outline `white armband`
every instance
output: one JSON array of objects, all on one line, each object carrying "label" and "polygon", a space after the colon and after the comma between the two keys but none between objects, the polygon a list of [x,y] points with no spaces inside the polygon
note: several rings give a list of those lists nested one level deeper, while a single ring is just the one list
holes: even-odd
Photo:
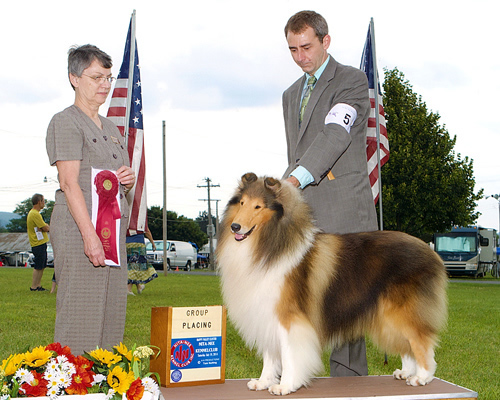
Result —
[{"label": "white armband", "polygon": [[331,109],[325,119],[325,124],[335,123],[340,125],[344,127],[349,134],[352,126],[356,120],[357,114],[356,110],[351,106],[347,104],[343,103],[338,103]]}]

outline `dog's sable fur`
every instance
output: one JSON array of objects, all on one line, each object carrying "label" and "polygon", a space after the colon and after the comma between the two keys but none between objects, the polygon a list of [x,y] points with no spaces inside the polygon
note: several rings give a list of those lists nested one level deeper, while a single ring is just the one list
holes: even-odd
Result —
[{"label": "dog's sable fur", "polygon": [[249,347],[255,346],[264,359],[263,371],[259,379],[249,381],[248,388],[255,390],[269,389],[272,394],[288,394],[309,383],[314,376],[322,371],[321,351],[327,345],[337,346],[368,334],[382,350],[402,355],[402,369],[394,371],[394,378],[405,379],[409,385],[424,385],[432,381],[436,366],[434,355],[438,332],[446,322],[447,310],[446,294],[447,276],[441,259],[421,240],[400,232],[384,231],[339,235],[320,233],[313,223],[310,210],[299,191],[288,182],[249,173],[243,176],[234,195],[228,204],[221,223],[216,253],[224,300],[230,317]]}]

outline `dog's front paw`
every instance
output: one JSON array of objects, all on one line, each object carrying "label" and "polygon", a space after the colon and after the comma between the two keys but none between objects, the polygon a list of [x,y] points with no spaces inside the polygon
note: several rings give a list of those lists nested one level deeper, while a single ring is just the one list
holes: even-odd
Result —
[{"label": "dog's front paw", "polygon": [[422,376],[414,375],[416,376],[409,377],[406,381],[407,384],[411,386],[423,386],[429,383],[433,380],[434,377],[432,375],[428,376]]},{"label": "dog's front paw", "polygon": [[287,395],[295,391],[291,385],[281,384],[276,384],[269,387],[269,392],[274,395]]},{"label": "dog's front paw", "polygon": [[251,379],[247,384],[248,389],[257,391],[260,390],[264,390],[269,388],[272,384],[272,382],[264,380],[256,379]]},{"label": "dog's front paw", "polygon": [[394,378],[400,380],[407,380],[411,375],[411,373],[407,371],[398,369],[396,369],[393,373]]}]

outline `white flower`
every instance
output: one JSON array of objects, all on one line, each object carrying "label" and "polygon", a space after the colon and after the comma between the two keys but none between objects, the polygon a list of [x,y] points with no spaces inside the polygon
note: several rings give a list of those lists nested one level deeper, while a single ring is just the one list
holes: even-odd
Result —
[{"label": "white flower", "polygon": [[160,393],[159,387],[155,381],[150,377],[146,377],[141,380],[143,387],[144,385],[144,390],[149,392],[153,394],[153,399],[157,399]]},{"label": "white flower", "polygon": [[17,381],[18,379],[20,384],[26,383],[30,383],[33,381],[34,377],[32,373],[28,370],[24,368],[21,368],[16,371],[14,377]]},{"label": "white flower", "polygon": [[106,380],[106,376],[101,374],[96,374],[93,379],[92,386],[97,385],[95,384],[100,384],[102,382]]},{"label": "white flower", "polygon": [[70,375],[62,374],[59,376],[58,381],[59,385],[63,387],[64,388],[66,388],[70,386],[72,381]]},{"label": "white flower", "polygon": [[153,350],[150,347],[146,346],[141,346],[136,349],[133,354],[134,357],[142,359],[147,358],[154,354]]},{"label": "white flower", "polygon": [[47,392],[47,396],[51,398],[49,399],[54,399],[58,397],[60,392],[58,387],[57,386],[55,387],[49,388]]},{"label": "white flower", "polygon": [[60,387],[58,381],[56,380],[49,379],[48,382],[47,387],[49,390],[54,389],[58,391]]},{"label": "white flower", "polygon": [[59,364],[62,364],[68,362],[68,358],[64,355],[58,355],[56,358],[56,359]]},{"label": "white flower", "polygon": [[109,400],[114,396],[115,392],[113,389],[109,389],[108,393],[105,398],[105,400]]}]

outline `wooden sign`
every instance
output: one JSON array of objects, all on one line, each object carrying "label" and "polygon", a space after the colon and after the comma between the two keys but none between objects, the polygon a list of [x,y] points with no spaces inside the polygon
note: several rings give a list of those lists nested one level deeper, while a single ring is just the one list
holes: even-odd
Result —
[{"label": "wooden sign", "polygon": [[151,344],[160,348],[161,352],[157,358],[150,361],[150,370],[159,374],[161,381],[161,385],[167,387],[200,385],[224,383],[225,379],[226,316],[226,310],[224,306],[206,306],[204,307],[153,307],[151,318]]}]

